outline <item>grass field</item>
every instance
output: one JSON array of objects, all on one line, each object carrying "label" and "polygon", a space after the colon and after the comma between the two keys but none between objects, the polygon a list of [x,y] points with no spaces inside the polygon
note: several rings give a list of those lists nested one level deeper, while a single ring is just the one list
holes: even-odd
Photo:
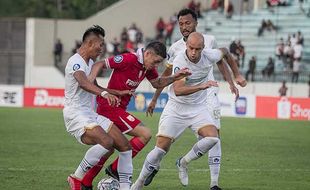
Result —
[{"label": "grass field", "polygon": [[[222,160],[220,180],[220,185],[225,190],[275,190],[303,190],[310,189],[310,121],[298,121],[228,118],[223,118],[221,131],[222,147]],[[0,108],[0,189],[19,190],[62,190],[69,189],[65,178],[73,172],[85,153],[87,146],[80,145],[76,140],[65,131],[61,110],[55,109]],[[191,163],[189,170],[190,183],[188,187],[184,188],[180,185],[174,163],[177,158],[187,152],[195,141],[194,135],[188,130],[173,146],[171,150],[162,162],[161,169],[152,184],[144,189],[152,190],[159,189],[167,189],[172,190],[177,189],[198,190],[209,189],[209,173],[207,156]],[[134,159],[134,179],[136,178],[142,166],[145,156],[154,145],[154,137],[143,152]],[[152,118],[146,118],[143,113],[134,113],[152,129],[154,135],[157,131],[158,113]],[[95,182],[104,176],[102,172]]]}]

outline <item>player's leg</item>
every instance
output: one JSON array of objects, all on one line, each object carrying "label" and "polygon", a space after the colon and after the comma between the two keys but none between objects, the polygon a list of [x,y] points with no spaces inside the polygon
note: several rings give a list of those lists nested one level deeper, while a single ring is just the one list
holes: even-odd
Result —
[{"label": "player's leg", "polygon": [[[122,159],[122,163],[118,163],[122,166],[120,168],[122,176],[122,179],[120,179],[120,185],[125,184],[129,184],[132,182],[128,183],[128,179],[130,179],[132,174],[131,147],[127,139],[115,125],[113,124],[109,131],[108,130],[108,134],[114,141],[113,147],[119,151],[120,156]],[[114,151],[110,151],[110,152],[104,155],[97,164],[90,169],[86,174],[83,179],[83,183],[88,184],[92,184],[93,179],[95,178],[102,168],[105,162],[113,152]],[[104,125],[105,120],[108,120],[104,117],[99,115],[98,114],[97,121],[100,125]]]},{"label": "player's leg", "polygon": [[[132,158],[133,158],[144,148],[151,138],[151,131],[149,128],[145,127],[143,123],[140,122],[138,125],[136,124],[138,120],[139,121],[136,117],[134,122],[125,121],[127,120],[123,119],[123,124],[121,124],[119,125],[121,129],[125,127],[121,127],[125,125],[131,126],[132,130],[129,131],[125,134],[127,134],[134,137],[129,140],[132,147]],[[108,174],[115,177],[116,175],[118,178],[118,174],[116,173],[118,164],[118,159],[120,158],[116,158],[113,163],[109,166],[107,167],[106,172]],[[127,118],[127,115],[126,117],[123,118]]]},{"label": "player's leg", "polygon": [[190,162],[199,158],[209,151],[214,145],[218,142],[217,131],[216,127],[212,125],[208,125],[203,127],[198,131],[198,132],[200,136],[204,137],[195,144],[194,145],[190,151],[184,156],[178,159],[176,163],[177,167],[179,171],[179,177],[182,185],[186,186],[188,185],[188,181],[187,166]]},{"label": "player's leg", "polygon": [[[123,109],[115,109],[113,114],[110,114],[110,112],[104,112],[104,114],[108,113],[109,117],[117,126],[122,132],[130,135],[134,137],[129,141],[131,145],[132,149],[132,157],[135,157],[145,146],[150,139],[151,137],[151,132],[149,128],[146,128],[140,120]],[[119,178],[117,171],[119,158],[116,158],[106,169],[106,173],[110,176],[111,176],[117,179]]]},{"label": "player's leg", "polygon": [[80,188],[88,189],[92,189],[92,188],[91,184],[86,184],[88,185],[82,183],[82,180],[87,172],[100,161],[101,158],[110,151],[113,150],[113,139],[107,134],[105,130],[108,130],[109,126],[104,129],[101,126],[97,125],[96,126],[92,125],[93,126],[87,126],[84,128],[82,128],[75,133],[76,138],[82,143],[84,144],[91,145],[95,145],[90,148],[87,151],[84,157],[76,170],[72,176],[71,174],[68,178],[69,185],[70,185],[72,190]]},{"label": "player's leg", "polygon": [[[153,150],[150,151],[146,157],[141,171],[138,178],[131,188],[131,190],[141,190],[145,183],[145,181],[149,176],[153,174],[154,171],[158,171],[160,166],[161,161],[168,151],[172,143],[172,139],[168,137],[158,136],[156,140],[156,145]],[[148,184],[150,184],[151,180]]]},{"label": "player's leg", "polygon": [[171,103],[168,102],[160,118],[158,131],[156,141],[156,145],[154,149],[148,154],[146,158],[142,169],[140,173],[139,177],[133,186],[133,190],[137,190],[141,189],[143,185],[149,185],[152,181],[155,175],[158,171],[160,167],[160,162],[169,150],[171,145],[174,141],[176,139],[181,135],[188,126],[187,120],[182,117],[178,116],[177,111],[178,111],[175,106],[171,106]]},{"label": "player's leg", "polygon": [[[211,178],[210,187],[211,190],[220,190],[218,183],[220,171],[221,155],[221,142],[220,138],[219,138],[217,143],[210,149],[208,155],[209,159],[210,177]],[[219,129],[218,132],[219,134]]]}]

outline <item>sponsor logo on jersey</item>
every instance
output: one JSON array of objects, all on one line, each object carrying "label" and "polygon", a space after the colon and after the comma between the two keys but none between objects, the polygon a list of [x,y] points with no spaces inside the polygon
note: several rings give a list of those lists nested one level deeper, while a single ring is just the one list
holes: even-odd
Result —
[{"label": "sponsor logo on jersey", "polygon": [[127,85],[130,87],[137,87],[140,83],[140,81],[133,81],[130,79],[129,78],[126,82],[126,86]]},{"label": "sponsor logo on jersey", "polygon": [[123,60],[123,56],[122,55],[118,55],[114,57],[114,62],[117,63],[121,63]]},{"label": "sponsor logo on jersey", "polygon": [[127,118],[128,120],[132,122],[136,120],[135,119],[132,115],[128,115]]},{"label": "sponsor logo on jersey", "polygon": [[73,67],[73,71],[78,71],[76,70],[80,69],[81,66],[78,64],[74,64]]},{"label": "sponsor logo on jersey", "polygon": [[175,67],[174,69],[174,73],[178,72],[180,69],[179,67]]}]

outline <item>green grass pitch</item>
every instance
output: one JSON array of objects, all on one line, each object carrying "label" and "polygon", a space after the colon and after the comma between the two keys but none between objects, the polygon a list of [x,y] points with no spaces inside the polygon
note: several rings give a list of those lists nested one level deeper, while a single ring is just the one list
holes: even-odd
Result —
[{"label": "green grass pitch", "polygon": [[[224,118],[222,120],[221,138],[222,142],[222,161],[220,179],[220,186],[225,190],[303,190],[310,189],[310,121],[271,120],[257,119]],[[74,171],[81,160],[87,148],[79,143],[65,131],[61,109],[0,108],[0,189],[19,190],[62,190],[69,189],[66,179],[69,174]],[[151,185],[143,189],[149,190],[162,189],[173,190],[177,189],[198,190],[209,189],[209,172],[207,155],[189,165],[189,186],[185,188],[180,185],[176,168],[174,164],[176,159],[187,152],[195,142],[195,136],[188,130],[183,135],[173,146],[162,162],[161,169]],[[144,116],[144,113],[133,113],[152,129],[154,135],[151,141],[146,147],[134,160],[134,179],[136,179],[139,173],[146,155],[154,146],[159,114],[155,114],[152,118]],[[102,171],[96,179],[96,185],[100,178],[105,177]],[[111,159],[106,164],[111,163]]]}]

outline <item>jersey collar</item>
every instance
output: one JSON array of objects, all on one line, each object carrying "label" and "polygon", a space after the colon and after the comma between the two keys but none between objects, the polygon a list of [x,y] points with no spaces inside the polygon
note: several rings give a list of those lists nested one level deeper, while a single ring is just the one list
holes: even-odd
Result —
[{"label": "jersey collar", "polygon": [[138,62],[143,65],[144,64],[143,57],[143,52],[144,52],[143,48],[139,48],[136,52],[136,55],[138,59]]}]

